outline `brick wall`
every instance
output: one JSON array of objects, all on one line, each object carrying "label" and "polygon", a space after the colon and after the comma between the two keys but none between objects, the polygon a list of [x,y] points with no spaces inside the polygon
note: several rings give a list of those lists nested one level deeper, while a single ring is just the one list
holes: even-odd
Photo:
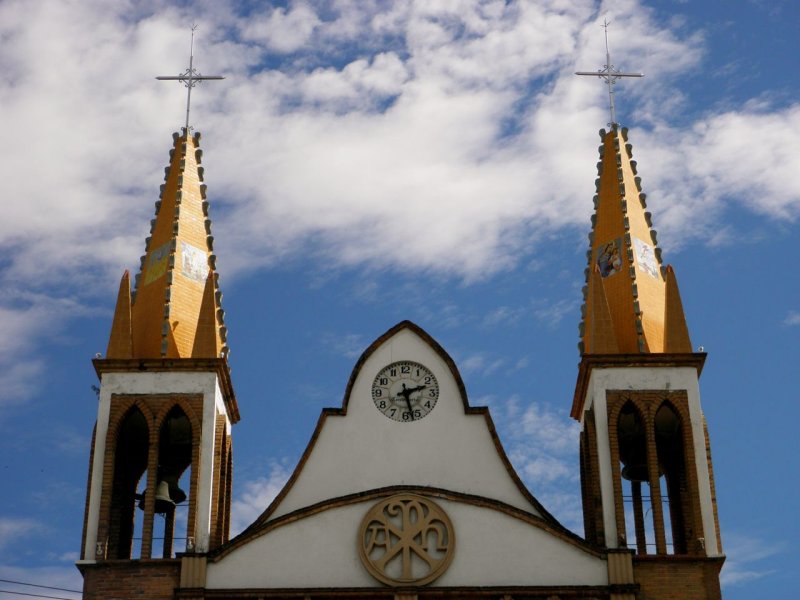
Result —
[{"label": "brick wall", "polygon": [[162,559],[158,560],[107,561],[91,565],[78,565],[84,577],[83,600],[172,600],[175,589],[179,586],[180,559]]},{"label": "brick wall", "polygon": [[719,581],[719,575],[724,558],[669,557],[645,557],[637,556],[633,559],[635,580],[641,587],[638,600],[721,600],[721,593]]}]

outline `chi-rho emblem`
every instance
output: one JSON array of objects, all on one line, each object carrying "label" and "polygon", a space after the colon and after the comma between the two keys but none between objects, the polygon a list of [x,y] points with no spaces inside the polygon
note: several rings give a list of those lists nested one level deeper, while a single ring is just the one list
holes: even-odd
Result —
[{"label": "chi-rho emblem", "polygon": [[430,499],[410,494],[401,494],[383,500],[371,508],[365,516],[359,529],[358,548],[362,562],[371,575],[380,581],[389,585],[423,585],[431,582],[444,573],[453,559],[455,547],[455,534],[450,520],[444,510]]}]

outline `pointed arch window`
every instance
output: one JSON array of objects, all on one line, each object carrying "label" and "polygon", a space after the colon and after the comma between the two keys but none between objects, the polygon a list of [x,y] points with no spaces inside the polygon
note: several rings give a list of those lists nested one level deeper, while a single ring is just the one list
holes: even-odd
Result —
[{"label": "pointed arch window", "polygon": [[[617,423],[617,436],[619,447],[620,472],[626,529],[634,531],[635,547],[638,554],[648,554],[648,546],[654,546],[654,527],[649,478],[647,436],[645,421],[632,402],[628,401],[622,406]],[[627,544],[631,546],[628,536],[623,533]]]},{"label": "pointed arch window", "polygon": [[146,418],[137,407],[133,407],[121,420],[117,432],[114,459],[114,471],[109,516],[108,557],[118,559],[138,558],[140,554],[140,542],[134,550],[134,540],[140,541],[142,536],[142,519],[136,519],[137,487],[145,475],[148,463],[149,441],[149,429]]},{"label": "pointed arch window", "polygon": [[689,512],[690,500],[687,480],[682,421],[677,411],[666,400],[655,413],[654,424],[656,445],[660,475],[659,479],[662,502],[664,506],[664,525],[667,549],[676,554],[687,554],[687,540],[692,534],[687,518]]},{"label": "pointed arch window", "polygon": [[154,529],[154,541],[162,541],[162,558],[169,558],[173,556],[173,544],[178,539],[185,541],[186,537],[175,537],[176,526],[188,532],[188,492],[190,488],[193,438],[191,422],[179,406],[175,406],[168,413],[161,426],[159,434],[157,481],[155,496],[155,512],[159,517]]}]

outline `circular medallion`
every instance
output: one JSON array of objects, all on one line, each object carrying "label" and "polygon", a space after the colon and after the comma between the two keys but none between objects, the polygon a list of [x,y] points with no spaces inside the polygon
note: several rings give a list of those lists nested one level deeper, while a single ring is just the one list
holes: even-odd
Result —
[{"label": "circular medallion", "polygon": [[421,419],[428,415],[436,405],[439,395],[439,387],[436,378],[428,368],[421,364],[410,361],[399,361],[384,367],[376,376],[372,386],[372,395],[376,408],[387,417],[396,421],[410,423]]},{"label": "circular medallion", "polygon": [[417,495],[401,494],[383,500],[371,508],[365,516],[359,529],[358,548],[361,561],[372,576],[387,585],[426,585],[442,575],[452,561],[455,548],[455,533],[452,525],[444,510],[431,500]]}]

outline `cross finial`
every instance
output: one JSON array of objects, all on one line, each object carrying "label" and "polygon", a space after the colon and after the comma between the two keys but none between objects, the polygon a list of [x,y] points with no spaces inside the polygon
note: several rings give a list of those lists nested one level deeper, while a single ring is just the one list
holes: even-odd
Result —
[{"label": "cross finial", "polygon": [[616,70],[614,66],[611,62],[608,41],[608,26],[611,24],[604,18],[603,26],[605,33],[606,55],[606,63],[603,69],[593,72],[576,72],[575,75],[590,76],[596,76],[604,79],[608,87],[610,115],[611,122],[608,125],[615,128],[618,124],[616,120],[614,96],[614,86],[618,78],[627,77],[644,77],[643,73],[627,73]]},{"label": "cross finial", "polygon": [[197,24],[193,24],[191,31],[191,38],[189,68],[183,73],[176,76],[157,76],[156,80],[176,80],[184,83],[187,89],[187,102],[186,111],[185,134],[188,140],[190,127],[189,121],[191,94],[192,89],[197,83],[207,80],[220,80],[225,78],[222,76],[203,76],[197,70],[193,68],[193,46],[194,34],[197,28]]}]

